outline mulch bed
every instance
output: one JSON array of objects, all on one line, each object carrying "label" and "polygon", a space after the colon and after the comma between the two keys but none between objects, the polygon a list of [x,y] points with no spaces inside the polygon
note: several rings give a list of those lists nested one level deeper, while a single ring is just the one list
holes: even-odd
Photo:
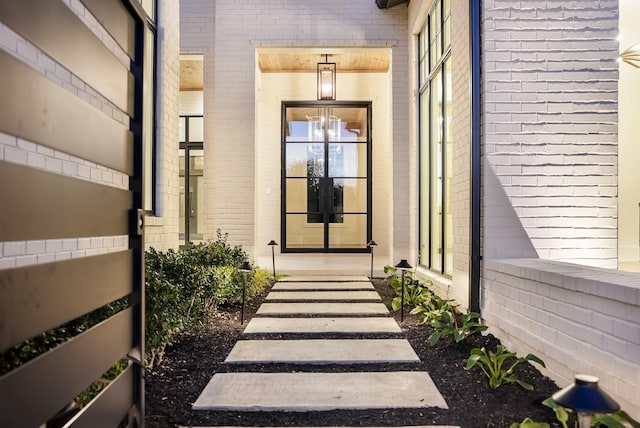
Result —
[{"label": "mulch bed", "polygon": [[[529,417],[535,421],[558,425],[552,410],[540,403],[560,388],[529,363],[516,366],[516,372],[520,379],[535,386],[531,393],[512,383],[491,391],[486,379],[479,369],[465,371],[463,360],[467,358],[472,348],[484,346],[493,350],[500,341],[491,335],[476,334],[457,344],[443,341],[432,347],[425,342],[431,331],[429,326],[418,325],[416,318],[405,311],[404,321],[401,325],[404,337],[409,340],[422,362],[418,364],[332,365],[328,366],[283,364],[228,367],[222,363],[234,345],[240,338],[244,325],[240,325],[240,312],[238,308],[222,308],[207,318],[202,325],[183,335],[168,348],[162,364],[146,373],[146,426],[152,428],[187,426],[367,426],[455,425],[464,428],[505,427]],[[284,412],[193,411],[190,407],[216,372],[242,371],[279,372],[320,371],[366,371],[424,370],[428,372],[449,406],[449,410],[439,409],[398,409],[355,411],[345,410],[307,412],[303,413]],[[388,307],[394,295],[393,289],[382,280],[374,279],[374,285]],[[251,300],[245,307],[245,325],[259,307],[268,291]],[[399,323],[400,314],[395,312],[394,316]]]}]

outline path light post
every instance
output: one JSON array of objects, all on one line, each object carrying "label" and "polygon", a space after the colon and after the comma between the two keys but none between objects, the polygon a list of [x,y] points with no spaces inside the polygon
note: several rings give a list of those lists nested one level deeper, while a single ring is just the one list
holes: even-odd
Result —
[{"label": "path light post", "polygon": [[373,274],[374,254],[374,247],[378,245],[377,244],[374,240],[372,240],[366,245],[370,248],[371,256],[371,261],[370,276],[370,280],[374,279],[373,278]]},{"label": "path light post", "polygon": [[247,273],[251,271],[251,266],[248,261],[244,261],[239,267],[239,270],[242,272],[243,276],[242,300],[241,311],[241,325],[243,324],[244,320],[245,299],[246,293],[247,277]]},{"label": "path light post", "polygon": [[574,383],[555,393],[551,397],[553,401],[562,406],[576,411],[580,428],[589,428],[591,423],[591,418],[594,413],[612,413],[617,412],[620,408],[619,404],[612,398],[598,387],[598,378],[594,376],[582,374],[576,374]]},{"label": "path light post", "polygon": [[403,322],[404,314],[404,306],[405,284],[405,271],[413,267],[408,263],[406,259],[402,259],[395,267],[401,270],[402,273],[401,276],[401,322]]},{"label": "path light post", "polygon": [[271,247],[272,253],[272,259],[273,271],[274,281],[276,278],[275,259],[275,254],[274,249],[278,244],[275,240],[271,240],[267,245]]}]

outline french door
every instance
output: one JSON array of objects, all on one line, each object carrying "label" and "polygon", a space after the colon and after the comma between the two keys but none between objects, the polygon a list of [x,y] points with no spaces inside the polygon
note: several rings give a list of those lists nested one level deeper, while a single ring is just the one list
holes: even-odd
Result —
[{"label": "french door", "polygon": [[368,252],[367,244],[371,237],[371,102],[283,102],[282,107],[282,250],[286,252]]}]

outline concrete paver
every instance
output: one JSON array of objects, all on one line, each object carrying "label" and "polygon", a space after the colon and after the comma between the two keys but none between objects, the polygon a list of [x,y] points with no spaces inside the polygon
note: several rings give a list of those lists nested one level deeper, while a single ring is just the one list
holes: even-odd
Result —
[{"label": "concrete paver", "polygon": [[298,314],[321,315],[338,315],[342,314],[349,315],[375,315],[388,314],[389,312],[384,303],[263,303],[255,314],[262,315],[293,315]]},{"label": "concrete paver", "polygon": [[349,282],[278,282],[272,287],[272,291],[309,290],[375,290],[375,288],[371,282],[367,281],[351,281]]},{"label": "concrete paver", "polygon": [[266,363],[346,364],[359,363],[416,363],[421,361],[406,339],[312,339],[310,340],[244,340],[238,341],[224,362],[230,364],[255,363],[259,364]]},{"label": "concrete paver", "polygon": [[370,333],[401,333],[401,329],[395,320],[389,317],[378,317],[356,318],[345,317],[333,318],[285,318],[263,317],[253,317],[243,332],[247,334],[295,333],[323,333],[328,334],[332,333],[349,334],[361,333],[365,334]]},{"label": "concrete paver", "polygon": [[193,405],[193,410],[285,411],[324,411],[338,409],[423,408],[430,407],[449,408],[427,372],[401,372],[309,373],[216,373]]},{"label": "concrete paver", "polygon": [[295,276],[285,277],[279,280],[279,282],[341,282],[364,281],[371,281],[367,276],[348,276],[326,275],[315,275],[313,276]]},{"label": "concrete paver", "polygon": [[273,291],[268,294],[265,299],[267,301],[277,300],[298,301],[304,300],[309,301],[329,300],[336,301],[381,301],[380,295],[376,291],[356,290],[350,290],[348,291]]}]

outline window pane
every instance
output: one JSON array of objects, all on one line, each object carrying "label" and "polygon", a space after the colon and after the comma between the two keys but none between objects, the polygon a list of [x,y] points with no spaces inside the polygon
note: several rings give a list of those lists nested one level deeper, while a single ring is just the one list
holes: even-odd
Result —
[{"label": "window pane", "polygon": [[204,197],[203,168],[203,150],[190,150],[189,163],[189,211],[190,219],[189,223],[190,227],[190,232],[189,237],[190,241],[198,240],[202,240],[204,228],[204,207],[203,203]]},{"label": "window pane", "polygon": [[333,189],[340,189],[333,194],[341,193],[340,204],[334,203],[335,212],[362,213],[367,213],[367,181],[365,177],[360,179],[333,179]]},{"label": "window pane", "polygon": [[179,151],[179,239],[184,240],[185,224],[185,150],[181,149]]},{"label": "window pane", "polygon": [[431,192],[431,210],[430,214],[431,230],[431,268],[437,270],[442,270],[442,265],[441,261],[442,253],[441,241],[442,239],[442,204],[443,180],[442,161],[443,157],[442,148],[442,126],[443,122],[442,111],[442,73],[440,70],[434,77],[431,83],[431,116],[430,120],[431,142],[430,158]]},{"label": "window pane", "polygon": [[204,126],[203,117],[189,117],[189,142],[204,142]]},{"label": "window pane", "polygon": [[299,108],[287,108],[286,113],[285,135],[286,141],[324,141],[324,123],[323,110],[320,108],[309,108],[301,107]]},{"label": "window pane", "polygon": [[155,34],[146,26],[145,33],[143,73],[143,108],[142,127],[144,175],[143,180],[144,185],[143,192],[143,207],[145,211],[153,211],[154,189],[154,184],[153,180],[155,171],[154,158],[154,96],[153,92],[154,66],[155,61],[154,56],[154,44]]},{"label": "window pane", "polygon": [[444,50],[446,51],[450,45],[451,41],[451,30],[450,7],[450,0],[444,0],[443,7],[444,22],[443,24]]},{"label": "window pane", "polygon": [[179,119],[179,142],[185,142],[186,140],[186,118],[181,116]]},{"label": "window pane", "polygon": [[430,157],[429,148],[429,100],[428,91],[424,91],[420,96],[420,197],[420,262],[429,266],[429,180],[430,168],[429,161]]},{"label": "window pane", "polygon": [[328,173],[330,177],[367,177],[367,148],[366,144],[352,143],[343,144],[329,143],[329,169]]},{"label": "window pane", "polygon": [[155,21],[155,8],[156,0],[139,0],[148,16],[150,18]]},{"label": "window pane", "polygon": [[329,224],[329,244],[331,248],[361,248],[366,247],[367,243],[366,237],[367,225],[367,214],[345,214],[341,223]]},{"label": "window pane", "polygon": [[287,214],[286,217],[286,246],[289,248],[316,248],[320,249],[324,248],[324,225],[320,223],[309,224],[307,220],[307,213],[303,214]]},{"label": "window pane", "polygon": [[329,108],[329,118],[328,131],[329,141],[352,141],[367,142],[367,108]]},{"label": "window pane", "polygon": [[453,181],[453,144],[451,128],[452,122],[452,99],[451,58],[450,56],[444,64],[445,95],[444,112],[444,130],[446,142],[445,157],[445,170],[446,180],[444,184],[445,197],[444,240],[445,248],[444,261],[445,259],[444,273],[452,276],[453,268],[453,191],[452,187]]}]

